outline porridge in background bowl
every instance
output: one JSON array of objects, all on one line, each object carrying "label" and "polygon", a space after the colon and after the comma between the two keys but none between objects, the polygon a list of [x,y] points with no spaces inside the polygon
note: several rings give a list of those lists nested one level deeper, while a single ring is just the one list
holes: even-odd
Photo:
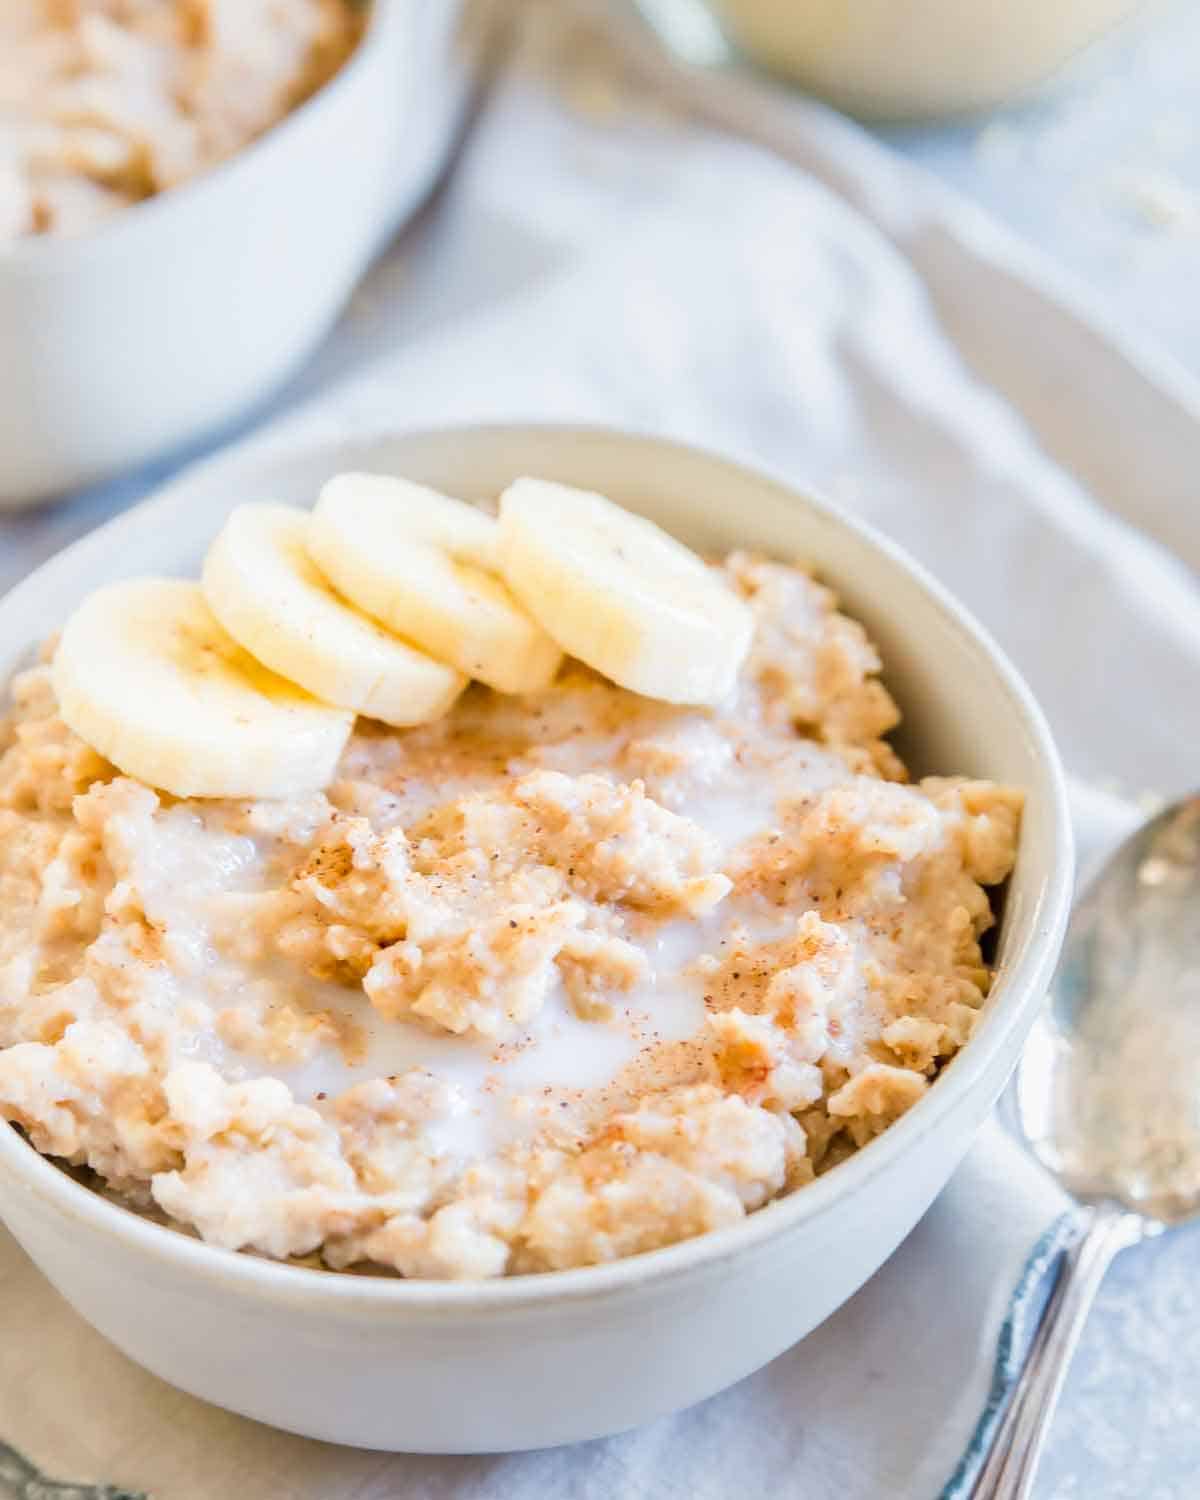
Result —
[{"label": "porridge in background bowl", "polygon": [[191,179],[243,148],[310,95],[342,65],[358,41],[366,8],[355,0],[8,0],[0,9],[0,241],[36,234],[70,234],[89,229],[130,205]]},{"label": "porridge in background bowl", "polygon": [[1006,879],[1014,859],[1022,795],[989,782],[935,777],[913,785],[885,737],[899,719],[868,637],[801,566],[738,553],[708,567],[651,525],[583,492],[523,479],[502,496],[499,522],[398,480],[346,475],[327,486],[315,513],[244,506],[211,551],[202,584],[143,582],[100,590],[67,625],[55,658],[17,678],[0,785],[0,1110],[42,1151],[93,1171],[132,1207],[155,1208],[218,1246],[418,1277],[480,1278],[593,1264],[653,1249],[729,1224],[834,1166],[914,1105],[970,1036],[992,978],[979,942],[995,920],[987,890]]}]

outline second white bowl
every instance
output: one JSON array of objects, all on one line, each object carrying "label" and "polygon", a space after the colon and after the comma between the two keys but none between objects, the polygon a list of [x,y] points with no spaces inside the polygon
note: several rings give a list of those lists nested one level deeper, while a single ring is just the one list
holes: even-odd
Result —
[{"label": "second white bowl", "polygon": [[232,419],[288,376],[326,334],[368,261],[427,191],[452,141],[469,89],[469,62],[460,32],[462,0],[375,0],[366,36],[342,70],[293,114],[220,167],[75,239],[28,239],[0,249],[0,508],[18,507],[141,463]]}]

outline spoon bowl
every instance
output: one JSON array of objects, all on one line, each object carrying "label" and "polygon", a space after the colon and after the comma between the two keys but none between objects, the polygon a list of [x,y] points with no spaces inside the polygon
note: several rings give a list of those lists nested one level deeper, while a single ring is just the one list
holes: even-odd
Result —
[{"label": "spoon bowl", "polygon": [[1142,1217],[1150,1228],[1176,1224],[1200,1212],[1200,797],[1193,796],[1154,817],[1120,846],[1077,906],[1045,1013],[1036,1024],[1019,1071],[1017,1101],[1022,1130],[1031,1149],[1074,1197],[1083,1203],[1115,1202]]}]

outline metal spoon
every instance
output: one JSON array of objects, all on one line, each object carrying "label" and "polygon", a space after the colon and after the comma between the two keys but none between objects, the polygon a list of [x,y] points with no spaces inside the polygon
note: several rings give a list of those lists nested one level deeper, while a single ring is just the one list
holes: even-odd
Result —
[{"label": "metal spoon", "polygon": [[1122,1249],[1200,1214],[1200,801],[1200,794],[1171,807],[1135,832],[1109,860],[1076,909],[1046,1010],[1032,1034],[1017,1077],[1017,1106],[1025,1141],[1081,1208],[1082,1233],[1068,1254],[1011,1401],[971,1493],[972,1500],[1027,1500],[1065,1376],[1094,1297],[1112,1260]]}]

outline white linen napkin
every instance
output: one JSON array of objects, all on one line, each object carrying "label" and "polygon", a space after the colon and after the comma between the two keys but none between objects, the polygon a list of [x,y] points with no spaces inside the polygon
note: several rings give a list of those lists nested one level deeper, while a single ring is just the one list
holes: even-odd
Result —
[{"label": "white linen napkin", "polygon": [[[552,5],[535,10],[525,60],[495,100],[402,278],[389,260],[370,279],[336,343],[292,393],[315,395],[256,440],[272,446],[323,433],[496,418],[598,420],[701,442],[828,491],[896,536],[968,601],[1013,654],[1046,705],[1073,771],[1167,791],[1187,786],[1200,730],[1200,590],[1178,556],[1200,560],[1200,519],[1184,502],[1194,495],[1200,401],[1184,376],[1131,349],[1035,260],[851,127],[811,105],[728,113],[719,123],[771,142],[768,151],[674,113],[660,119],[590,35],[579,43]],[[275,1434],[176,1394],[114,1353],[59,1302],[10,1241],[0,1236],[0,1437],[57,1478],[112,1483],[165,1500],[381,1500],[392,1496],[587,1500],[775,1493],[827,1500],[931,1500],[953,1477],[997,1382],[996,1353],[1031,1251],[1062,1209],[1061,1198],[1018,1149],[992,1127],[914,1234],[866,1289],[801,1345],[730,1392],[633,1434],[577,1448],[503,1458],[421,1459],[354,1453]],[[1076,1458],[1050,1459],[1045,1496],[1077,1494],[1153,1495],[1150,1448],[1185,1464],[1184,1434],[1199,1432],[1200,1315],[1184,1237],[1152,1246],[1153,1286],[1120,1266],[1062,1423]],[[0,547],[8,576],[89,512],[76,510],[6,525]],[[1134,814],[1095,794],[1080,807],[1080,836],[1103,841]],[[41,1494],[0,1449],[0,1498]],[[582,77],[604,105],[580,119],[555,89],[577,98]],[[1155,1424],[1156,1447],[1123,1434],[1124,1410]],[[1150,1370],[1150,1394],[1131,1383],[1133,1367]],[[711,99],[685,101],[715,118]]]}]

